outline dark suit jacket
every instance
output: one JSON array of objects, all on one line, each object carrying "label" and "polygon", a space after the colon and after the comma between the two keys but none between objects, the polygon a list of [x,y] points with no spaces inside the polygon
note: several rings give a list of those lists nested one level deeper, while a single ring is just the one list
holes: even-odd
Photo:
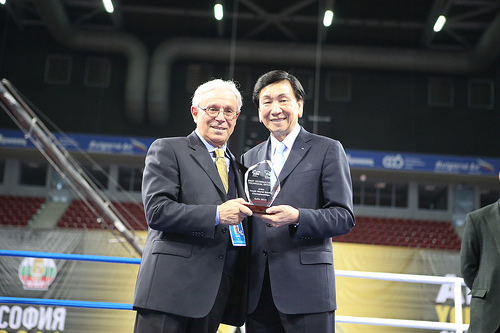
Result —
[{"label": "dark suit jacket", "polygon": [[[217,205],[228,200],[221,180],[213,161],[205,146],[194,132],[187,137],[157,139],[150,147],[146,157],[142,188],[142,195],[148,227],[148,234],[138,275],[133,303],[134,308],[143,308],[187,317],[198,318],[206,316],[214,304],[223,271],[225,254],[228,245],[231,241],[228,227],[223,225],[215,226]],[[234,290],[228,310],[222,322],[240,327],[243,323],[245,311],[243,307],[246,300],[245,282],[237,279],[246,275],[243,265],[236,272],[238,290]],[[243,197],[244,190],[242,182],[243,168],[232,156],[230,168],[235,174],[238,195]],[[239,260],[239,264],[245,264],[243,260]]]},{"label": "dark suit jacket", "polygon": [[[251,258],[249,284],[249,314],[256,308],[262,285],[266,262],[268,262],[272,294],[276,305],[279,311],[287,314],[310,313],[332,311],[336,309],[335,281],[333,260],[332,237],[348,233],[355,224],[352,200],[352,186],[349,167],[343,147],[338,141],[312,134],[302,128],[279,175],[281,190],[275,200],[273,205],[290,205],[300,210],[299,226],[271,228],[257,218],[253,218],[250,234],[251,244]],[[270,159],[269,153],[270,139],[250,150],[242,156],[243,164],[248,167],[265,159]]]},{"label": "dark suit jacket", "polygon": [[462,241],[461,254],[461,267],[462,275],[467,286],[471,289],[470,320],[470,325],[469,332],[473,333],[494,332],[500,327],[500,204],[496,202],[472,212],[467,215],[464,236]]}]

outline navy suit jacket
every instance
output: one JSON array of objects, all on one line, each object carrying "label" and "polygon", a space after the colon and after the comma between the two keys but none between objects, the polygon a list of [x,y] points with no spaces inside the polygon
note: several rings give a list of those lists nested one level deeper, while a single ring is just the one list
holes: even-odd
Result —
[{"label": "navy suit jacket", "polygon": [[[217,205],[221,204],[228,199],[221,180],[213,161],[205,146],[194,131],[188,137],[164,138],[154,141],[150,147],[146,156],[142,187],[142,195],[148,227],[148,234],[138,275],[133,303],[133,307],[154,310],[186,317],[197,318],[206,316],[213,307],[221,280],[227,246],[231,241],[228,227],[224,225],[215,226]],[[222,322],[240,327],[244,321],[246,297],[245,284],[246,269],[244,257],[239,259],[235,275],[236,283]],[[244,190],[242,180],[244,169],[231,155],[230,171],[234,172],[237,192],[240,197],[244,197]]]},{"label": "navy suit jacket", "polygon": [[[249,314],[255,310],[261,292],[266,262],[268,262],[270,281],[274,302],[280,312],[288,314],[313,313],[336,310],[335,281],[332,244],[332,237],[348,233],[355,224],[352,199],[352,186],[349,167],[343,147],[338,141],[310,133],[302,128],[279,175],[281,190],[272,205],[289,205],[298,209],[300,214],[298,226],[287,226],[275,228],[267,227],[260,218],[253,217],[250,234],[251,244],[251,254],[249,276]],[[270,139],[247,151],[242,157],[243,164],[248,167],[263,160],[269,159]]]}]

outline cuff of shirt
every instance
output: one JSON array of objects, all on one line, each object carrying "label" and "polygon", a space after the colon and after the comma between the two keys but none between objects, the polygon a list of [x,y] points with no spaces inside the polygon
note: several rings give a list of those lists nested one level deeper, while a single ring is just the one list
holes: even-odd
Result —
[{"label": "cuff of shirt", "polygon": [[219,205],[217,206],[216,215],[215,226],[219,225]]}]

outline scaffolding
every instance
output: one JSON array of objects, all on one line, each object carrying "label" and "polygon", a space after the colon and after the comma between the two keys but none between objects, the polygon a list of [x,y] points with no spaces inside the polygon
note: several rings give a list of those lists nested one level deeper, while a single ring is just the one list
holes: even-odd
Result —
[{"label": "scaffolding", "polygon": [[140,243],[135,232],[126,221],[113,203],[103,192],[81,166],[79,162],[72,157],[65,148],[35,113],[10,82],[3,78],[0,82],[0,104],[14,122],[25,133],[25,138],[31,141],[78,197],[96,214],[98,223],[102,223],[112,232],[118,231],[137,254],[142,257],[143,247]]}]

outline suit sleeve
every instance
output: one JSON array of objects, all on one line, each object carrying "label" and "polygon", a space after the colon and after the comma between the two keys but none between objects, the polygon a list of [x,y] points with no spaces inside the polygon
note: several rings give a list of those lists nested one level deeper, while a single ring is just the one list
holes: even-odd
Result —
[{"label": "suit sleeve", "polygon": [[[320,193],[319,207],[314,209],[310,208],[299,208],[299,225],[296,227],[291,227],[290,231],[293,236],[301,239],[316,238],[325,238],[343,235],[347,233],[354,227],[355,221],[353,210],[352,193],[352,185],[348,161],[344,150],[339,141],[331,141],[326,150],[321,170],[319,189]],[[305,192],[303,195],[312,195]]]},{"label": "suit sleeve", "polygon": [[[150,147],[146,156],[142,187],[142,194],[146,218],[149,227],[156,230],[199,237],[214,238],[217,205],[201,204],[208,201],[210,196],[202,193],[195,195],[197,188],[181,184],[181,177],[180,162],[175,149],[169,141],[160,139],[155,141]],[[183,193],[183,187],[192,187],[193,193]],[[196,179],[189,180],[196,184]]]},{"label": "suit sleeve", "polygon": [[480,259],[480,241],[478,238],[478,232],[476,229],[476,225],[471,214],[466,215],[466,223],[461,247],[460,256],[462,277],[463,277],[466,284],[471,290],[479,269]]}]

